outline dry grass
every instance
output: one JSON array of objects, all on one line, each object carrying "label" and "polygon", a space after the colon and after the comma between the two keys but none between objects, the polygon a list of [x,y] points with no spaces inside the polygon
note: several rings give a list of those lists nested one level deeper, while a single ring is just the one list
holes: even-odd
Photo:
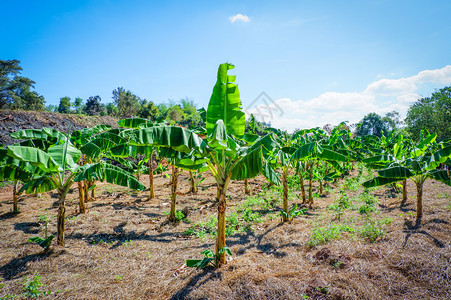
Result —
[{"label": "dry grass", "polygon": [[[372,244],[354,233],[345,233],[338,239],[313,247],[307,245],[315,226],[323,227],[333,223],[349,222],[356,228],[363,226],[365,221],[357,210],[346,210],[339,220],[332,221],[333,213],[326,208],[340,196],[336,191],[329,197],[316,199],[316,207],[307,215],[298,217],[290,224],[280,224],[278,217],[253,226],[254,230],[236,233],[228,238],[227,243],[234,255],[228,264],[216,270],[197,270],[184,267],[185,259],[201,258],[200,252],[206,248],[213,249],[215,240],[209,235],[202,238],[188,237],[182,233],[196,222],[204,221],[217,211],[213,201],[216,193],[211,177],[202,183],[203,188],[195,195],[183,194],[189,189],[186,172],[180,178],[179,210],[189,206],[191,223],[166,224],[164,211],[169,211],[169,187],[163,186],[169,180],[161,175],[156,178],[156,199],[147,201],[147,192],[133,193],[120,187],[99,184],[97,200],[88,203],[89,211],[85,214],[76,214],[77,194],[76,188],[68,197],[68,213],[66,247],[54,247],[50,253],[43,254],[38,246],[27,242],[29,237],[43,234],[43,227],[36,223],[40,214],[56,215],[55,196],[51,193],[40,197],[26,196],[20,197],[21,214],[11,215],[11,192],[8,186],[0,193],[0,269],[1,282],[0,297],[22,293],[24,279],[39,274],[46,290],[54,292],[47,298],[77,299],[300,299],[304,296],[312,299],[451,299],[450,202],[451,188],[433,181],[426,182],[424,201],[425,211],[421,226],[415,226],[411,213],[415,208],[412,197],[404,204],[397,198],[385,198],[384,189],[376,191],[380,212],[371,216],[375,221],[391,217],[392,223],[383,226],[387,233]],[[232,182],[229,191],[229,213],[246,200],[242,182]],[[265,180],[258,178],[252,181],[255,194],[261,190]],[[57,230],[53,216],[48,228],[52,234]],[[414,185],[409,185],[409,196],[414,195]],[[147,185],[147,176],[142,176],[141,181]]]}]

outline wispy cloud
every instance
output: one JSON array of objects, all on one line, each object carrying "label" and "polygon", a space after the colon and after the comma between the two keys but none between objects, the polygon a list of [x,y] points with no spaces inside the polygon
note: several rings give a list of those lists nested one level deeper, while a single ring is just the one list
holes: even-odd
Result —
[{"label": "wispy cloud", "polygon": [[238,22],[244,22],[246,23],[251,21],[247,15],[237,14],[232,16],[231,16],[228,18],[231,23]]},{"label": "wispy cloud", "polygon": [[[347,121],[352,124],[360,121],[367,113],[374,112],[383,115],[388,112],[395,110],[401,113],[403,117],[406,113],[410,104],[421,97],[419,92],[424,85],[433,84],[438,86],[451,84],[451,64],[440,69],[422,71],[417,74],[410,77],[395,79],[388,79],[384,78],[371,83],[362,92],[326,92],[314,98],[306,100],[292,100],[288,98],[277,99],[273,105],[275,107],[280,107],[283,111],[283,115],[270,119],[266,115],[266,121],[270,121],[272,126],[291,131],[297,128],[304,128],[321,127],[328,123],[336,125],[343,121]],[[265,104],[248,109],[250,113],[260,113],[266,110]]]}]

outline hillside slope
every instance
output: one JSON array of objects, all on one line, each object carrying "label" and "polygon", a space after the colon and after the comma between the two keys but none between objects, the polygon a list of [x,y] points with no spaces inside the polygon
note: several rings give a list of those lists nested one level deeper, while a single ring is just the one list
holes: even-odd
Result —
[{"label": "hillside slope", "polygon": [[93,126],[99,124],[105,124],[110,125],[114,128],[117,128],[117,119],[110,116],[84,116],[72,114],[65,114],[37,111],[5,110],[0,110],[0,144],[10,144],[15,141],[9,137],[10,133],[23,129],[35,128],[38,129],[45,127],[49,127],[64,132],[68,132],[70,123],[71,131]]}]

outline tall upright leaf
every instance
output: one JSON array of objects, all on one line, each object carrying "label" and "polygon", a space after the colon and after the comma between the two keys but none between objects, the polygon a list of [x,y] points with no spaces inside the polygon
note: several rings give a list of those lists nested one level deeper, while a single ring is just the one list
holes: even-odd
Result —
[{"label": "tall upright leaf", "polygon": [[234,68],[233,64],[225,63],[220,65],[218,70],[217,81],[213,89],[213,92],[208,105],[206,120],[207,135],[212,132],[217,121],[221,119],[224,121],[227,133],[240,137],[244,135],[245,127],[245,114],[241,110],[241,103],[238,85],[234,83],[236,78],[236,76],[227,75],[227,71]]}]

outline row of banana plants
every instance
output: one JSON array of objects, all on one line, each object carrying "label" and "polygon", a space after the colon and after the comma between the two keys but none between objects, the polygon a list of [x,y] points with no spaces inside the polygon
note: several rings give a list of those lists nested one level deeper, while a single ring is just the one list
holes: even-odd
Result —
[{"label": "row of banana plants", "polygon": [[[313,204],[312,182],[317,181],[322,194],[324,182],[335,180],[350,173],[354,162],[361,161],[377,171],[378,176],[364,183],[364,188],[396,183],[411,178],[417,186],[417,219],[422,217],[422,191],[425,178],[433,178],[451,186],[449,171],[436,169],[443,165],[450,165],[451,147],[449,142],[436,143],[434,134],[424,133],[417,144],[400,136],[352,138],[350,131],[342,129],[344,124],[339,125],[329,133],[317,128],[299,131],[292,134],[270,127],[266,135],[260,136],[253,133],[245,133],[245,115],[242,110],[240,96],[235,76],[228,75],[228,71],[235,67],[227,62],[219,66],[216,83],[206,111],[202,114],[205,118],[206,128],[190,129],[136,118],[120,120],[116,129],[103,125],[72,132],[64,133],[51,129],[30,129],[14,132],[11,136],[22,141],[0,149],[0,180],[10,180],[14,182],[13,209],[17,211],[17,194],[21,192],[36,193],[56,190],[58,194],[57,243],[64,246],[65,197],[73,184],[78,183],[80,213],[85,212],[89,193],[95,198],[95,181],[104,181],[142,191],[146,188],[133,174],[149,171],[149,198],[155,197],[153,185],[154,166],[157,159],[163,157],[172,165],[170,222],[176,220],[177,175],[180,169],[189,171],[191,176],[192,192],[196,192],[192,171],[203,172],[208,170],[215,179],[217,188],[217,211],[218,231],[214,258],[217,266],[226,263],[226,227],[227,189],[231,180],[245,180],[245,193],[249,192],[247,180],[262,173],[271,184],[283,184],[283,194],[282,221],[290,221],[287,178],[289,172],[294,171],[299,175],[303,204],[310,208]],[[18,190],[19,181],[24,185]]]}]

